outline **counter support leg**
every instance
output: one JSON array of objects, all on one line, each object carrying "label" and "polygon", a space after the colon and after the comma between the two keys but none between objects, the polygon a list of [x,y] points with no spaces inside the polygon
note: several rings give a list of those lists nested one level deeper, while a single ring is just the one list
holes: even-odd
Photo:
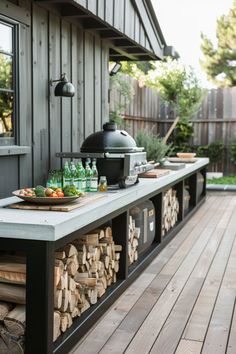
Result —
[{"label": "counter support leg", "polygon": [[54,252],[53,243],[47,242],[36,241],[34,242],[30,242],[30,250],[27,254],[27,278],[26,282],[27,286],[26,291],[26,345],[25,354],[46,354],[53,353],[53,314],[54,300],[53,302],[54,294]]},{"label": "counter support leg", "polygon": [[122,247],[122,251],[120,257],[120,267],[118,275],[120,279],[126,279],[128,275],[128,212],[124,212],[124,213],[113,219],[112,226],[113,231],[112,229],[114,239],[116,244],[120,244]]}]

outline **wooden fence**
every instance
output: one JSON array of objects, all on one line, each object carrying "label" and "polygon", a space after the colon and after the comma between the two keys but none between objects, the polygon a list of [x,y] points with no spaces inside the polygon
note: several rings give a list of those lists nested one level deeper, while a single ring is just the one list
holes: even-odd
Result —
[{"label": "wooden fence", "polygon": [[[198,112],[192,119],[194,130],[194,135],[190,144],[196,146],[208,145],[218,139],[222,139],[225,148],[224,157],[222,164],[218,164],[217,169],[222,170],[226,173],[236,173],[236,166],[231,163],[230,160],[228,148],[233,139],[236,139],[236,87],[231,88],[209,90]],[[124,127],[134,138],[139,130],[146,130],[162,137],[164,137],[175,118],[175,114],[166,103],[162,102],[156,91],[146,87],[139,87],[138,81],[129,77],[124,78],[131,83],[134,89],[134,97],[131,103],[128,105],[124,114]],[[116,103],[121,99],[119,93],[112,91],[111,93],[110,110],[114,109]]]}]

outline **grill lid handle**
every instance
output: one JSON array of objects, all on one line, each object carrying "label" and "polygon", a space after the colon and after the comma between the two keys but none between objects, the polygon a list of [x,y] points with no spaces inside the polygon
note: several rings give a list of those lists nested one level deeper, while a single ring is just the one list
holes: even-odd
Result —
[{"label": "grill lid handle", "polygon": [[117,130],[117,126],[116,123],[112,122],[108,122],[103,125],[103,130],[106,131],[113,131]]}]

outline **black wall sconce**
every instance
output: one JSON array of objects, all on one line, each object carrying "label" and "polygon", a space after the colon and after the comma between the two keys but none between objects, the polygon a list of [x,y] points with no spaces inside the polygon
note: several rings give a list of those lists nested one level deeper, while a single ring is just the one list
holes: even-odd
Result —
[{"label": "black wall sconce", "polygon": [[118,73],[119,70],[121,69],[122,65],[120,62],[115,62],[113,67],[110,69],[109,74],[111,76],[112,76]]},{"label": "black wall sconce", "polygon": [[57,80],[50,80],[50,85],[52,86],[54,82],[58,82],[58,83],[55,87],[54,92],[55,96],[66,97],[73,97],[75,93],[75,89],[72,83],[68,82],[68,80],[65,73],[64,72],[61,76],[61,78]]}]

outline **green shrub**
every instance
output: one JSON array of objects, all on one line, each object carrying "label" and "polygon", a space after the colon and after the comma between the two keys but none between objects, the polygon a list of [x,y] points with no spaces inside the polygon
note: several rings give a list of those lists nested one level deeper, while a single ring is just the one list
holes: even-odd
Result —
[{"label": "green shrub", "polygon": [[229,147],[230,161],[234,164],[236,164],[236,139],[235,139],[230,143]]},{"label": "green shrub", "polygon": [[216,140],[208,145],[199,146],[196,151],[198,157],[208,157],[212,166],[214,171],[218,170],[217,169],[217,164],[222,162],[223,158],[224,146],[223,141],[219,139],[220,140]]},{"label": "green shrub", "polygon": [[156,136],[145,131],[139,131],[137,132],[136,139],[137,145],[144,148],[147,153],[147,157],[148,161],[154,160],[154,161],[162,163],[165,158],[170,155],[173,149],[172,144],[168,144],[164,143],[162,139],[157,136]]}]

